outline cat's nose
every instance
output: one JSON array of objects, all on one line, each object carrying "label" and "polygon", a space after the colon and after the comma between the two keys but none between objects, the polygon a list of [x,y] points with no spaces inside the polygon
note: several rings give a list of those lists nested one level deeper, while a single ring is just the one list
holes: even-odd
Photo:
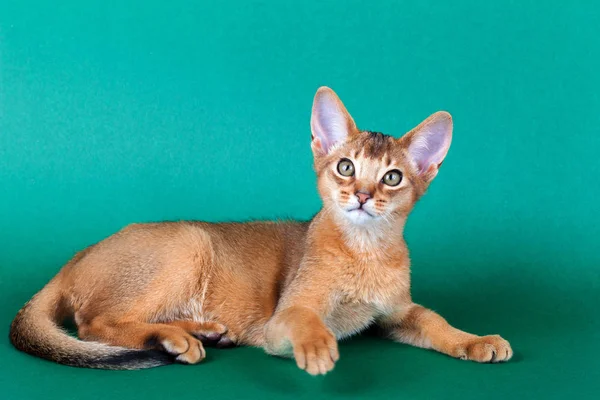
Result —
[{"label": "cat's nose", "polygon": [[361,205],[366,203],[371,197],[371,194],[367,192],[359,191],[358,191],[354,194],[357,196],[358,200]]}]

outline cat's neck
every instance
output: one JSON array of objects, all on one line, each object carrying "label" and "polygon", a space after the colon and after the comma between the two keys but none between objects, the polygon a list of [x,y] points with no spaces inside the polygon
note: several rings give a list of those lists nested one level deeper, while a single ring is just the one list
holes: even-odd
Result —
[{"label": "cat's neck", "polygon": [[405,218],[387,219],[380,219],[362,224],[356,224],[338,212],[324,208],[315,220],[322,228],[328,230],[328,234],[337,236],[343,246],[347,248],[349,252],[356,254],[358,256],[366,256],[375,254],[384,255],[393,255],[396,251],[406,252],[406,245],[403,238],[403,234],[405,222]]}]

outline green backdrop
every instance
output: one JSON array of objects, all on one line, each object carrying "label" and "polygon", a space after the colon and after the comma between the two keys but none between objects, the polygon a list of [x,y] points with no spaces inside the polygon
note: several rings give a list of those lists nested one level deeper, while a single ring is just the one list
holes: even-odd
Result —
[{"label": "green backdrop", "polygon": [[[597,398],[600,388],[598,307],[600,303],[598,185],[600,133],[600,7],[594,1],[368,1],[264,1],[256,2],[146,1],[1,1],[0,6],[0,330],[0,398],[94,399],[115,398],[362,398]],[[455,120],[454,141],[440,174],[409,220],[406,233],[413,259],[413,291],[415,300],[436,310],[458,327],[480,334],[499,333],[513,343],[515,359],[504,365],[479,365],[363,335],[342,344],[340,364],[327,377],[311,378],[289,361],[269,357],[258,349],[212,350],[204,364],[128,372],[85,370],[56,365],[15,351],[7,341],[9,323],[19,308],[79,249],[101,239],[131,222],[181,219],[232,220],[311,217],[320,207],[311,166],[309,123],[312,98],[320,84],[334,87],[361,128],[401,135],[437,109],[450,110]]]}]

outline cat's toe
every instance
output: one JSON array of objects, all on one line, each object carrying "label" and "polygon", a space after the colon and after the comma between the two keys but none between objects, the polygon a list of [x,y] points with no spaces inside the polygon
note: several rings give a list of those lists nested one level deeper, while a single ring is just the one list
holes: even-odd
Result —
[{"label": "cat's toe", "polygon": [[494,363],[507,361],[512,358],[513,352],[509,342],[498,335],[490,335],[488,336],[479,337],[464,344],[460,349],[458,357],[464,359],[486,363]]},{"label": "cat's toe", "polygon": [[192,336],[186,334],[181,336],[170,334],[159,341],[163,349],[168,353],[174,355],[177,361],[186,364],[194,364],[199,362],[205,358],[205,352],[201,342]]}]

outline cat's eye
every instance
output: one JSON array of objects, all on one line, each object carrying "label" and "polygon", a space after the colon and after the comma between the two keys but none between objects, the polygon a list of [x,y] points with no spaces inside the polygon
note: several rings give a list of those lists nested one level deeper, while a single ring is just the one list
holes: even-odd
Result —
[{"label": "cat's eye", "polygon": [[349,177],[354,175],[354,166],[352,162],[347,159],[343,159],[338,163],[337,168],[338,172],[343,176]]},{"label": "cat's eye", "polygon": [[382,180],[386,185],[391,186],[396,186],[401,182],[402,178],[402,172],[398,170],[392,170],[387,172],[384,176]]}]

